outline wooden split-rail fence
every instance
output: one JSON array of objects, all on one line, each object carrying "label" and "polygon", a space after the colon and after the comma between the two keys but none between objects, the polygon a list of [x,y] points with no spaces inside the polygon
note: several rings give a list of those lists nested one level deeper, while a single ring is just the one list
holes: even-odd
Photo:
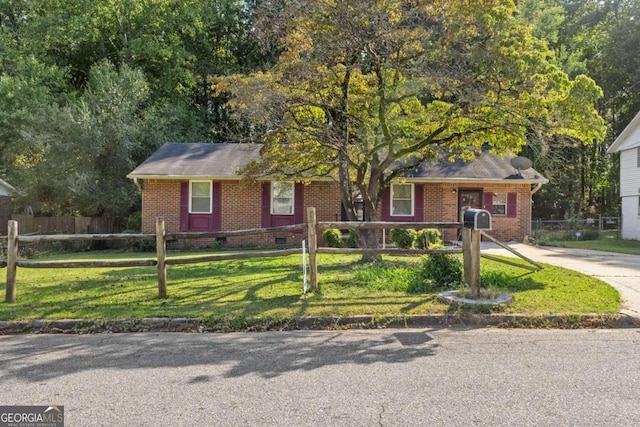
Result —
[{"label": "wooden split-rail fence", "polygon": [[[300,253],[300,248],[256,251],[246,251],[235,253],[219,253],[187,257],[167,257],[167,242],[173,240],[224,238],[280,232],[306,231],[308,236],[309,268],[309,289],[313,291],[318,289],[317,268],[317,255],[322,253],[331,254],[372,254],[407,255],[441,253],[464,253],[465,280],[473,289],[480,286],[480,231],[463,228],[463,248],[434,249],[364,248],[331,248],[318,246],[318,237],[323,230],[332,228],[345,229],[375,229],[382,230],[394,228],[446,228],[459,229],[463,227],[459,222],[316,222],[316,208],[310,207],[307,211],[307,223],[277,227],[215,232],[184,232],[166,233],[164,218],[157,218],[155,234],[68,234],[46,235],[18,235],[18,221],[9,221],[8,228],[6,260],[0,260],[0,267],[6,267],[6,302],[11,303],[16,302],[16,273],[18,268],[119,268],[148,266],[157,268],[158,298],[167,297],[167,266],[172,265],[211,262],[234,259],[285,256]],[[156,244],[156,258],[146,259],[107,261],[36,261],[19,259],[19,245],[40,242],[78,241],[89,240],[155,240]]]}]

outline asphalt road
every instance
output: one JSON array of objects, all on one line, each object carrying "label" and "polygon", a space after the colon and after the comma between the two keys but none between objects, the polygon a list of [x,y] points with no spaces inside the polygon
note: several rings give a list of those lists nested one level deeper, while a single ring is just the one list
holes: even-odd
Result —
[{"label": "asphalt road", "polygon": [[593,330],[413,329],[207,334],[155,333],[78,335],[21,335],[0,337],[0,405],[64,405],[66,426],[431,426],[640,426],[640,329]]}]

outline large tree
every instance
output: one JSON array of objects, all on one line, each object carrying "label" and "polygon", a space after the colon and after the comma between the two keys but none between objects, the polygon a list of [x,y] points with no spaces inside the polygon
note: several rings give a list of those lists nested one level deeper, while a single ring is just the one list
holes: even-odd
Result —
[{"label": "large tree", "polygon": [[74,215],[97,216],[107,214],[120,218],[127,216],[139,197],[132,183],[125,176],[148,154],[143,144],[145,135],[152,126],[148,121],[154,121],[153,115],[144,105],[149,95],[149,89],[142,72],[125,66],[118,70],[110,63],[105,61],[92,67],[86,89],[82,95],[62,106],[54,105],[42,106],[37,116],[29,118],[29,126],[22,126],[20,150],[13,153],[11,175],[20,185],[21,193],[18,198],[23,205],[32,207],[36,212],[55,215]]},{"label": "large tree", "polygon": [[608,132],[607,137],[592,144],[585,144],[580,141],[559,138],[551,144],[546,141],[536,141],[528,147],[527,154],[534,158],[534,165],[552,181],[534,196],[534,216],[559,218],[592,215],[619,215],[618,172],[618,158],[605,154],[608,147],[640,108],[640,46],[639,42],[640,32],[640,3],[634,0],[601,1],[597,0],[519,0],[524,19],[533,25],[535,34],[543,38],[556,53],[556,61],[571,77],[585,72],[603,89],[604,95],[597,103],[597,109],[607,122]]},{"label": "large tree", "polygon": [[139,206],[139,197],[132,182],[124,177],[127,172],[167,141],[216,141],[222,139],[227,118],[219,100],[211,99],[207,77],[211,74],[228,74],[248,71],[264,60],[262,54],[249,38],[251,1],[235,0],[27,0],[0,0],[0,175],[22,191],[18,203],[32,206],[37,214],[127,215]]},{"label": "large tree", "polygon": [[[334,0],[298,0],[281,4],[279,13],[273,13],[274,2],[265,2],[261,12],[269,26],[255,31],[269,40],[279,40],[282,52],[276,65],[262,73],[218,79],[214,87],[221,93],[233,93],[228,105],[265,144],[262,162],[254,164],[245,171],[249,176],[272,175],[301,179],[329,175],[338,178],[343,206],[352,221],[356,219],[354,194],[362,195],[365,206],[365,220],[378,220],[378,208],[387,185],[422,161],[444,154],[469,159],[485,145],[498,153],[517,152],[526,144],[528,134],[548,139],[561,135],[586,142],[604,137],[603,121],[593,107],[602,92],[590,78],[579,76],[572,80],[551,61],[552,54],[544,43],[534,38],[526,25],[516,18],[517,10],[511,1],[365,0],[354,2]],[[360,245],[375,246],[377,242],[373,233],[364,233],[358,237]]]}]

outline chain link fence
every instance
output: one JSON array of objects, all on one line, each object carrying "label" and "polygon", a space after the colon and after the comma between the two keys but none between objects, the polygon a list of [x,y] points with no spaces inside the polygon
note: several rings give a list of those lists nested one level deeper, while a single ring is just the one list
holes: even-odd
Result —
[{"label": "chain link fence", "polygon": [[618,217],[606,217],[577,218],[561,220],[541,219],[537,219],[533,220],[531,225],[532,237],[537,240],[559,241],[592,240],[596,240],[606,238],[616,238],[620,237],[620,231],[621,219]]}]

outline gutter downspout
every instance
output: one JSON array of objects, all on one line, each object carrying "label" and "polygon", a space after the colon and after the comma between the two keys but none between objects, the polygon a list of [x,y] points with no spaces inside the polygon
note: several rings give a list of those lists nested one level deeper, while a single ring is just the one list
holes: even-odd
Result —
[{"label": "gutter downspout", "polygon": [[134,177],[133,180],[135,185],[138,189],[141,193],[142,192],[142,188],[139,182],[137,177]]},{"label": "gutter downspout", "polygon": [[542,188],[543,183],[539,183],[541,182],[537,183],[535,188],[532,190],[531,195],[532,196],[538,191]]}]

